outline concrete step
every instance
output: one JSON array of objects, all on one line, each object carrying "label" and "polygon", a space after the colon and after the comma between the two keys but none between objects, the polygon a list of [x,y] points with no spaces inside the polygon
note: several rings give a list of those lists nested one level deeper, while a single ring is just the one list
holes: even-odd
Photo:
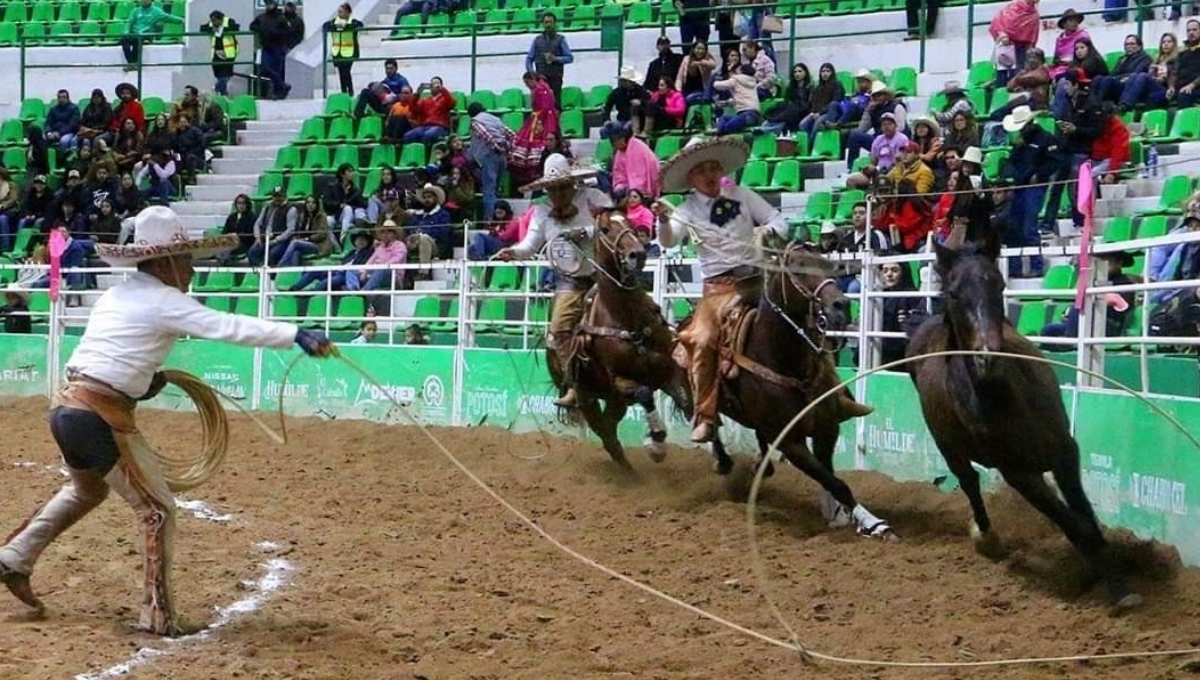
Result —
[{"label": "concrete step", "polygon": [[[179,221],[186,226],[190,236],[195,237],[199,236],[206,230],[218,226],[223,226],[228,213],[228,205],[226,205],[224,210],[219,213],[207,214],[178,213]],[[181,203],[172,204],[172,209],[185,203]]]},{"label": "concrete step", "polygon": [[259,174],[234,174],[228,173],[222,174],[212,173],[197,175],[197,182],[199,186],[249,185],[253,186],[257,185]]},{"label": "concrete step", "polygon": [[301,125],[292,120],[251,120],[246,122],[246,126],[245,131],[255,132],[262,131],[278,131],[282,130],[297,131],[300,129]]},{"label": "concrete step", "polygon": [[193,185],[186,188],[189,201],[219,201],[226,202],[231,205],[233,200],[240,194],[252,194],[257,185],[226,184],[224,185]]},{"label": "concrete step", "polygon": [[258,120],[265,121],[295,121],[298,130],[303,121],[312,116],[323,113],[325,102],[323,97],[319,99],[289,99],[280,101],[258,100]]},{"label": "concrete step", "polygon": [[298,134],[299,130],[285,129],[276,130],[240,131],[236,133],[237,142],[239,146],[244,145],[250,147],[262,147],[271,146],[276,148],[288,145]]},{"label": "concrete step", "polygon": [[267,159],[273,161],[278,150],[279,145],[228,145],[222,149],[222,159],[236,160],[239,159]]},{"label": "concrete step", "polygon": [[213,171],[219,175],[229,174],[234,175],[248,175],[252,174],[256,176],[273,165],[274,159],[239,159],[222,158],[212,160]]},{"label": "concrete step", "polygon": [[190,200],[172,203],[171,208],[179,215],[226,215],[230,209],[230,204],[228,200]]},{"label": "concrete step", "polygon": [[1109,217],[1123,215],[1131,215],[1140,210],[1154,208],[1159,204],[1159,197],[1143,197],[1139,198],[1113,199],[1100,199],[1096,201],[1095,217]]},{"label": "concrete step", "polygon": [[1136,179],[1127,180],[1121,183],[1128,187],[1126,196],[1127,198],[1148,197],[1158,197],[1162,192],[1163,187],[1165,183],[1165,179],[1161,178],[1154,178],[1144,179],[1138,178]]}]

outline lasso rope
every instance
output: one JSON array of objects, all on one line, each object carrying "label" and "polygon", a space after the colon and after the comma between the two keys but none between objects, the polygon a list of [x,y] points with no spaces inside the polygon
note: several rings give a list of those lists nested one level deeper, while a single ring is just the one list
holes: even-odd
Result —
[{"label": "lasso rope", "polygon": [[161,466],[163,476],[172,492],[177,493],[193,489],[209,481],[223,462],[228,451],[229,431],[227,416],[218,399],[218,392],[192,374],[180,370],[166,369],[162,373],[167,383],[180,388],[195,405],[201,421],[202,445],[199,453],[192,456],[182,456],[172,455],[178,450],[172,447],[169,454],[157,446],[152,449]]}]

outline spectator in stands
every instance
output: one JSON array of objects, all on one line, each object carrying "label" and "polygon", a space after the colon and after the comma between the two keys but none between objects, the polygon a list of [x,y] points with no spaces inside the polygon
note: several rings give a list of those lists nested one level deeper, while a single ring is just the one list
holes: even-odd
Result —
[{"label": "spectator in stands", "polygon": [[[914,296],[910,297],[884,297],[880,330],[884,332],[903,333],[920,318],[925,316],[924,298]],[[879,290],[886,292],[918,291],[912,279],[911,268],[905,263],[886,263],[879,266]],[[884,338],[880,341],[880,363],[884,364],[899,360],[905,357],[908,342],[907,338]]]},{"label": "spectator in stands", "polygon": [[853,230],[845,236],[842,245],[842,251],[857,252],[868,250],[876,254],[887,254],[890,250],[890,242],[886,231],[875,227],[868,230],[868,210],[866,202],[860,201],[852,205],[851,222]]},{"label": "spectator in stands", "polygon": [[49,156],[49,145],[43,134],[43,130],[38,125],[31,125],[26,128],[25,136],[27,145],[26,154],[26,172],[40,174],[46,174],[50,173]]},{"label": "spectator in stands", "polygon": [[574,156],[571,150],[569,140],[565,139],[561,134],[548,135],[545,149],[542,156],[541,165],[544,174],[545,163],[549,156],[556,154],[561,155],[570,161],[574,161]]},{"label": "spectator in stands", "polygon": [[211,34],[210,56],[212,72],[215,78],[214,91],[224,96],[228,95],[228,83],[234,73],[233,63],[237,60],[239,49],[238,37],[234,34],[241,30],[239,24],[220,10],[214,10],[210,13],[208,22],[200,26],[200,32]]},{"label": "spectator in stands", "polygon": [[394,59],[388,59],[384,61],[385,77],[382,81],[369,83],[359,95],[356,101],[354,115],[356,119],[362,119],[368,107],[377,113],[386,115],[404,88],[408,88],[408,93],[412,92],[409,81],[398,72],[398,62]]},{"label": "spectator in stands", "polygon": [[[1107,75],[1097,75],[1087,70],[1092,79],[1092,93],[1104,101],[1117,102],[1129,81],[1136,75],[1148,73],[1152,64],[1151,58],[1144,49],[1142,40],[1137,34],[1130,34],[1124,38],[1124,54],[1120,57],[1111,73]],[[1103,64],[1103,57],[1096,55]]]},{"label": "spectator in stands", "polygon": [[1175,61],[1180,52],[1177,37],[1172,33],[1165,33],[1160,37],[1159,52],[1147,72],[1134,74],[1126,80],[1119,97],[1120,112],[1124,113],[1141,104],[1149,108],[1161,108],[1167,105],[1168,76],[1175,66]]},{"label": "spectator in stands", "polygon": [[146,204],[138,187],[133,174],[130,172],[121,174],[119,192],[117,198],[117,205],[119,213],[122,218],[131,218],[137,215]]},{"label": "spectator in stands", "polygon": [[380,169],[380,181],[372,194],[367,200],[367,221],[373,225],[379,224],[379,217],[384,208],[389,190],[398,200],[400,191],[395,169],[390,166],[385,166]]},{"label": "spectator in stands", "polygon": [[573,63],[573,56],[564,36],[557,32],[556,24],[557,18],[553,12],[545,11],[541,18],[543,31],[536,36],[532,42],[526,58],[525,72],[534,71],[545,77],[554,95],[556,103],[561,104],[561,94],[565,64]]},{"label": "spectator in stands", "polygon": [[[896,134],[903,136],[905,144],[909,140],[903,131],[908,129],[906,108],[902,101],[896,98],[893,90],[883,82],[875,82],[871,88],[870,102],[862,115],[857,129],[850,133],[847,143],[847,164],[852,170],[854,162],[861,150],[867,149],[871,150],[873,159],[880,160],[884,163],[879,169],[885,172],[891,167],[895,157],[890,151],[904,145],[894,140]],[[896,130],[892,135],[886,135],[881,125],[885,115],[890,115]],[[881,134],[886,137],[883,147],[884,156],[876,156],[876,141]]]},{"label": "spectator in stands", "polygon": [[128,18],[125,28],[125,35],[119,40],[126,62],[125,71],[132,71],[138,69],[143,46],[152,40],[153,36],[160,33],[166,23],[183,24],[184,19],[171,15],[155,4],[153,0],[142,0],[133,9]]},{"label": "spectator in stands", "polygon": [[1061,31],[1056,39],[1052,65],[1050,69],[1050,76],[1056,79],[1072,67],[1076,55],[1075,44],[1081,40],[1090,40],[1090,36],[1086,30],[1080,27],[1084,20],[1083,15],[1073,9],[1068,9],[1059,18],[1057,24]]},{"label": "spectator in stands", "polygon": [[405,329],[405,345],[429,345],[430,341],[429,337],[424,328],[419,324],[412,324]]},{"label": "spectator in stands", "polygon": [[631,127],[609,122],[602,131],[602,137],[610,138],[614,151],[612,166],[612,188],[614,192],[636,189],[652,200],[658,197],[660,190],[659,180],[660,164],[655,154],[645,142],[633,135]]},{"label": "spectator in stands", "polygon": [[654,228],[656,220],[655,215],[645,204],[645,195],[635,187],[627,190],[614,191],[614,202],[627,218],[634,229],[639,232],[639,238],[644,237],[643,243],[647,243],[655,237]]},{"label": "spectator in stands", "polygon": [[[933,36],[935,32],[938,16],[941,5],[941,0],[905,0],[906,21],[907,33],[905,40],[913,40],[920,39],[923,35],[927,37]],[[923,33],[921,23],[921,4],[925,5]]]},{"label": "spectator in stands", "polygon": [[49,215],[54,204],[54,195],[48,188],[46,175],[35,175],[23,198],[20,210],[20,219],[18,223],[18,229],[31,228],[41,229],[44,222]]},{"label": "spectator in stands", "polygon": [[817,132],[827,129],[835,129],[841,126],[860,122],[872,100],[872,92],[876,83],[874,76],[868,69],[861,69],[855,74],[856,92],[847,95],[837,103],[836,110],[832,108],[817,121],[815,128]]},{"label": "spectator in stands", "polygon": [[57,144],[61,154],[66,155],[73,147],[74,141],[80,127],[81,113],[78,107],[71,99],[68,90],[60,89],[57,93],[55,105],[48,109],[45,121],[45,136],[48,143]]},{"label": "spectator in stands", "polygon": [[452,220],[456,223],[476,219],[475,184],[475,179],[466,167],[456,165],[451,170],[447,181],[442,185],[446,193],[446,201],[444,206],[451,214]]},{"label": "spectator in stands", "polygon": [[1175,60],[1175,71],[1168,76],[1167,98],[1178,108],[1190,107],[1200,101],[1200,91],[1196,90],[1200,82],[1200,21],[1191,18],[1186,25],[1186,37],[1184,46]]},{"label": "spectator in stands", "polygon": [[681,54],[674,52],[669,37],[664,34],[659,36],[656,42],[656,47],[658,51],[658,55],[648,66],[643,86],[646,91],[651,92],[657,89],[660,79],[667,78],[673,85],[678,75],[683,58]]},{"label": "spectator in stands", "polygon": [[798,126],[798,130],[807,134],[809,138],[809,149],[813,146],[816,134],[819,130],[818,124],[822,119],[836,121],[840,116],[840,106],[845,97],[845,90],[838,78],[834,66],[827,61],[820,66],[817,83],[812,89],[810,111],[801,121]]},{"label": "spectator in stands", "polygon": [[222,235],[235,234],[239,239],[239,245],[233,250],[218,256],[218,260],[225,265],[245,255],[255,241],[257,215],[254,211],[250,197],[245,194],[240,194],[234,199],[231,213],[228,215],[222,230]]},{"label": "spectator in stands", "polygon": [[452,93],[444,87],[442,77],[431,77],[428,87],[429,96],[421,97],[421,89],[417,93],[418,100],[415,105],[421,124],[404,135],[403,139],[404,143],[420,143],[431,145],[450,133],[451,115],[456,105],[456,101]]},{"label": "spectator in stands", "polygon": [[673,0],[675,7],[679,14],[679,26],[682,45],[692,45],[698,42],[707,44],[711,33],[711,15],[708,9],[712,4],[711,0]]},{"label": "spectator in stands", "polygon": [[[1035,247],[1039,245],[1038,216],[1042,208],[1047,191],[1045,184],[1057,175],[1062,164],[1065,151],[1062,147],[1062,140],[1033,122],[1037,116],[1027,105],[1018,108],[1003,120],[1003,130],[1017,133],[1009,159],[1010,169],[1015,186],[1010,209],[1010,228],[1005,232],[1004,244],[1011,247]],[[1026,267],[1021,258],[1009,258],[1009,276],[1040,276],[1043,265],[1041,256],[1033,256]]]},{"label": "spectator in stands", "polygon": [[210,145],[224,142],[228,131],[228,126],[224,111],[220,105],[215,101],[207,99],[202,99],[203,118],[191,121],[199,126],[204,137],[206,145]]},{"label": "spectator in stands", "polygon": [[420,13],[422,17],[421,23],[426,24],[430,15],[441,12],[449,12],[466,7],[465,3],[460,0],[404,0],[395,15],[394,24],[399,25],[404,16]]},{"label": "spectator in stands", "polygon": [[289,35],[287,46],[289,51],[302,43],[306,34],[305,23],[302,17],[297,11],[297,5],[293,0],[289,0],[284,3],[283,12],[284,17],[288,25]]},{"label": "spectator in stands", "polygon": [[207,144],[203,134],[199,128],[193,125],[189,116],[182,114],[179,118],[179,125],[174,135],[173,149],[181,164],[181,171],[191,173],[203,172],[207,166],[206,155]]},{"label": "spectator in stands", "polygon": [[1005,87],[1008,81],[1015,72],[1019,64],[1016,55],[1016,50],[1008,36],[1002,33],[995,37],[992,61],[996,76],[990,87],[995,88]]},{"label": "spectator in stands", "polygon": [[[1075,56],[1071,64],[1072,70],[1089,82],[1089,93],[1098,97],[1100,94],[1091,89],[1091,84],[1097,77],[1109,75],[1108,67],[1103,57],[1097,53],[1090,39],[1083,39],[1075,43]],[[1067,94],[1068,86],[1066,80],[1063,76],[1069,71],[1064,71],[1058,78],[1055,88],[1055,93],[1051,108],[1057,119],[1066,115],[1065,111],[1071,104]]]},{"label": "spectator in stands", "polygon": [[101,201],[99,209],[91,223],[91,230],[94,240],[99,243],[117,244],[118,237],[121,229],[121,219],[116,212],[114,198],[107,198]]},{"label": "spectator in stands", "polygon": [[16,230],[15,226],[21,196],[19,187],[12,181],[10,173],[6,168],[0,167],[0,253],[7,253],[13,248]]},{"label": "spectator in stands", "polygon": [[265,255],[268,264],[272,266],[276,265],[286,250],[289,242],[296,231],[300,212],[297,207],[288,203],[286,193],[282,187],[276,187],[272,193],[272,197],[259,214],[254,226],[255,242],[247,251],[247,259],[252,267],[262,267]]},{"label": "spectator in stands", "polygon": [[[1058,115],[1056,126],[1063,140],[1064,162],[1054,179],[1059,182],[1050,187],[1046,213],[1042,221],[1042,231],[1054,233],[1058,210],[1065,186],[1065,181],[1074,178],[1080,165],[1090,158],[1094,142],[1104,129],[1106,121],[1099,104],[1090,96],[1087,78],[1078,71],[1067,71],[1061,79],[1066,83],[1069,106]],[[1076,227],[1082,227],[1083,217],[1070,200],[1072,219]]]},{"label": "spectator in stands", "polygon": [[508,158],[509,171],[518,185],[524,184],[539,176],[542,155],[545,149],[547,137],[560,134],[560,116],[555,96],[545,78],[534,72],[530,71],[523,76],[523,83],[531,90],[531,103],[532,113],[527,117],[511,142]]},{"label": "spectator in stands", "polygon": [[649,100],[649,94],[640,84],[642,78],[640,73],[634,67],[628,66],[621,69],[619,74],[617,87],[609,93],[602,111],[602,119],[606,122],[610,121],[613,110],[616,110],[616,120],[621,123],[629,123],[633,125],[635,134],[641,131],[642,123],[642,104]]},{"label": "spectator in stands", "polygon": [[929,194],[934,188],[934,173],[920,158],[920,148],[914,141],[901,147],[896,163],[886,175],[893,197],[889,202],[880,222],[888,225],[893,233],[893,246],[906,252],[915,252],[920,249],[931,228],[932,216],[932,206]]},{"label": "spectator in stands", "polygon": [[[1008,81],[1008,88],[1011,96],[1008,102],[991,113],[990,120],[999,123],[1018,108],[1024,106],[1035,111],[1049,108],[1050,77],[1048,69],[1044,66],[1044,54],[1039,48],[1031,48],[1027,51],[1024,69]],[[1003,134],[998,140],[986,129],[983,135],[984,144],[992,147],[997,140],[1002,144]],[[1015,0],[1021,2],[1026,0]]]},{"label": "spectator in stands", "polygon": [[54,194],[54,205],[52,212],[57,214],[61,205],[65,203],[72,203],[77,209],[84,201],[84,187],[82,179],[83,175],[79,170],[73,169],[67,172],[65,184]]},{"label": "spectator in stands", "polygon": [[490,220],[496,209],[500,178],[507,168],[508,157],[513,148],[514,134],[498,117],[484,110],[483,105],[478,102],[472,102],[468,107],[468,115],[471,119],[470,132],[470,142],[466,154],[477,170],[482,192],[483,215]]},{"label": "spectator in stands", "polygon": [[364,345],[372,343],[377,333],[377,324],[373,321],[363,321],[360,325],[360,329],[358,333],[349,343],[353,345]]},{"label": "spectator in stands", "polygon": [[818,251],[823,254],[831,254],[837,252],[843,237],[836,225],[831,221],[824,221],[821,226],[816,246]]},{"label": "spectator in stands", "polygon": [[[385,221],[391,220],[400,226],[408,222],[407,201],[406,194],[398,188],[384,189],[381,196],[382,202],[377,219],[371,223],[377,228]],[[412,198],[415,200],[415,193]]]},{"label": "spectator in stands", "polygon": [[320,202],[314,194],[306,197],[297,219],[296,230],[279,260],[278,267],[291,267],[300,266],[303,257],[314,255],[321,258],[330,257],[338,245],[337,241],[329,232],[329,221],[321,207]]},{"label": "spectator in stands", "polygon": [[741,67],[741,71],[724,80],[717,81],[712,86],[718,91],[731,92],[732,96],[734,113],[721,116],[716,123],[716,132],[718,136],[738,133],[758,125],[761,119],[759,95],[754,66],[746,64]]},{"label": "spectator in stands", "polygon": [[169,205],[171,197],[175,191],[174,178],[177,172],[177,166],[169,152],[147,153],[140,162],[135,165],[135,181],[139,186],[146,185],[143,194],[147,201],[161,205]]},{"label": "spectator in stands", "polygon": [[503,248],[513,245],[518,242],[523,235],[521,228],[521,220],[516,216],[508,201],[504,200],[499,200],[494,202],[494,212],[490,214],[490,218],[486,225],[486,231],[480,231],[473,234],[468,245],[467,252],[468,260],[478,261],[487,259]]},{"label": "spectator in stands", "polygon": [[[400,230],[395,222],[387,220],[378,228],[378,242],[365,264],[369,266],[374,265],[400,265],[406,263],[408,254],[407,246],[400,236]],[[347,290],[377,290],[383,288],[390,289],[403,279],[403,270],[381,269],[377,270],[365,270],[347,273],[345,285]],[[357,282],[353,281],[353,277],[357,277]]]},{"label": "spectator in stands", "polygon": [[340,225],[339,238],[346,238],[355,220],[367,220],[367,201],[355,179],[356,170],[351,163],[343,163],[337,168],[336,180],[328,185],[323,195],[324,210],[328,217],[328,225],[330,229]]},{"label": "spectator in stands", "polygon": [[1091,148],[1090,157],[1093,163],[1094,176],[1099,177],[1103,183],[1112,184],[1117,182],[1117,171],[1123,169],[1130,161],[1130,145],[1131,137],[1128,129],[1115,111],[1115,107],[1111,104],[1104,104],[1102,116],[1104,120],[1102,130],[1096,137]]},{"label": "spectator in stands", "polygon": [[[1123,335],[1130,320],[1131,313],[1136,305],[1136,293],[1132,291],[1118,293],[1109,293],[1101,295],[1106,307],[1105,320],[1105,337],[1118,337]],[[1139,282],[1122,270],[1134,266],[1134,257],[1126,251],[1096,253],[1095,258],[1105,265],[1105,270],[1101,280],[1107,282],[1099,285],[1131,285]],[[1079,312],[1073,305],[1069,305],[1061,321],[1048,324],[1040,331],[1039,335],[1050,337],[1074,337],[1078,335]]]},{"label": "spectator in stands", "polygon": [[451,217],[445,206],[445,193],[442,188],[432,184],[426,184],[417,193],[417,199],[421,207],[409,210],[409,215],[412,219],[408,225],[410,234],[415,233],[427,234],[436,244],[436,258],[445,259],[450,258],[453,248],[451,241]]},{"label": "spectator in stands", "polygon": [[387,117],[385,122],[384,139],[386,143],[400,144],[407,133],[420,124],[419,114],[416,109],[416,98],[409,85],[403,85],[398,94],[392,101],[391,107],[387,110]]},{"label": "spectator in stands", "polygon": [[83,235],[90,233],[91,229],[87,220],[81,213],[76,203],[69,201],[63,201],[58,205],[54,216],[49,225],[50,230],[58,228],[65,229],[71,233]]},{"label": "spectator in stands", "polygon": [[944,145],[940,127],[933,118],[926,116],[920,116],[913,119],[911,126],[912,130],[911,142],[917,144],[920,160],[931,169],[939,165]]},{"label": "spectator in stands", "polygon": [[27,294],[11,289],[4,292],[5,305],[0,306],[0,317],[4,319],[3,332],[11,334],[28,334],[32,332],[32,319],[29,312]]},{"label": "spectator in stands", "polygon": [[908,145],[910,140],[899,128],[894,113],[882,113],[879,120],[880,134],[872,140],[870,151],[870,162],[861,171],[849,175],[846,180],[847,186],[853,188],[867,188],[881,174],[886,175],[896,163],[902,149]]},{"label": "spectator in stands", "polygon": [[663,76],[658,82],[657,88],[650,94],[649,100],[644,107],[645,114],[642,135],[647,136],[656,131],[662,133],[682,129],[687,110],[686,103],[682,94],[674,88],[674,80]]},{"label": "spectator in stands", "polygon": [[90,101],[81,114],[80,126],[77,135],[76,144],[103,134],[109,130],[114,114],[112,107],[106,99],[103,90],[97,88],[92,90]]},{"label": "spectator in stands", "polygon": [[120,130],[126,119],[132,119],[139,130],[144,131],[146,126],[144,110],[140,101],[140,94],[136,87],[128,83],[121,83],[116,87],[115,92],[119,101],[115,108],[106,133],[103,137],[110,142],[115,138],[116,133]]},{"label": "spectator in stands", "polygon": [[349,95],[354,95],[352,72],[353,65],[360,55],[358,33],[363,27],[363,23],[352,16],[352,7],[347,1],[338,5],[335,17],[324,24],[323,30],[330,35],[331,44],[330,49],[332,60],[338,72],[340,91]]},{"label": "spectator in stands", "polygon": [[84,179],[79,206],[82,213],[94,222],[99,216],[101,203],[106,200],[115,200],[119,190],[118,180],[110,173],[109,168],[104,165],[94,165]]},{"label": "spectator in stands", "polygon": [[145,140],[145,147],[146,153],[173,153],[175,146],[175,135],[170,126],[168,117],[164,114],[158,114],[153,120]]},{"label": "spectator in stands", "polygon": [[943,150],[954,149],[961,153],[968,147],[980,146],[981,137],[978,125],[972,113],[960,111],[953,116],[945,133],[943,143]]},{"label": "spectator in stands", "polygon": [[964,113],[973,116],[975,115],[974,107],[959,80],[945,81],[941,94],[945,97],[945,104],[941,111],[930,111],[929,115],[933,116],[941,126],[948,127],[954,117],[960,113]]},{"label": "spectator in stands", "polygon": [[[1028,51],[1036,48],[1040,29],[1040,18],[1037,7],[1039,0],[1012,0],[994,16],[989,27],[989,31],[994,40],[999,41],[1003,38],[1015,48],[1015,62],[1018,66],[1025,65]],[[998,87],[1005,84],[997,82]]]},{"label": "spectator in stands", "polygon": [[259,69],[261,77],[268,79],[270,85],[264,96],[273,99],[285,99],[292,88],[285,80],[286,57],[293,38],[293,32],[290,21],[279,8],[277,0],[264,0],[265,10],[252,21],[249,30],[257,35],[261,46]]},{"label": "spectator in stands", "polygon": [[934,192],[937,193],[947,191],[952,176],[961,166],[961,154],[957,148],[950,147],[943,150],[940,161],[931,167],[934,173]]},{"label": "spectator in stands", "polygon": [[751,65],[753,69],[753,75],[757,84],[759,100],[765,100],[773,97],[777,87],[775,62],[762,49],[758,42],[750,40],[744,40],[741,47],[743,59],[743,63]]},{"label": "spectator in stands", "polygon": [[114,158],[120,173],[132,173],[134,165],[143,157],[145,152],[144,137],[142,132],[138,130],[135,122],[131,119],[127,119],[118,132],[113,144]]},{"label": "spectator in stands", "polygon": [[784,101],[766,113],[767,122],[763,126],[763,131],[774,132],[798,132],[802,120],[809,116],[812,110],[812,100],[813,90],[809,71],[805,64],[798,63],[793,66],[791,75],[784,93]]},{"label": "spectator in stands", "polygon": [[710,52],[705,41],[697,40],[692,46],[687,55],[683,57],[676,78],[675,87],[683,94],[688,105],[707,103],[709,99],[707,88],[712,74],[717,68],[716,60]]},{"label": "spectator in stands", "polygon": [[724,53],[724,59],[719,69],[712,74],[708,87],[708,94],[710,102],[722,105],[731,101],[732,96],[731,92],[717,90],[714,86],[715,82],[728,79],[740,73],[742,64],[741,52],[737,49],[730,49]]},{"label": "spectator in stands", "polygon": [[[317,282],[323,284],[329,279],[329,289],[357,291],[368,277],[362,276],[365,272],[350,270],[334,272],[331,276],[329,271],[307,271],[301,277],[288,291],[295,292],[305,290]],[[374,252],[374,241],[369,230],[355,230],[350,234],[353,250],[341,257],[340,264],[344,266],[367,265]]]},{"label": "spectator in stands", "polygon": [[170,125],[173,130],[178,129],[180,117],[186,115],[192,123],[196,123],[201,120],[203,113],[201,99],[198,89],[191,85],[186,85],[181,99],[177,102],[172,102],[169,120]]}]

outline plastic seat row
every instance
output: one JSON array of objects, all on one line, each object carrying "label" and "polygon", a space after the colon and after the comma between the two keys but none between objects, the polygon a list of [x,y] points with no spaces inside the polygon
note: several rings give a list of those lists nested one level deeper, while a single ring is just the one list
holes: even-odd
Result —
[{"label": "plastic seat row", "polygon": [[[16,0],[5,3],[0,18],[1,22],[14,24],[30,22],[81,22],[85,20],[93,22],[102,22],[113,21],[125,23],[137,5],[136,0],[127,0],[120,2],[111,2],[104,0],[54,2],[39,0],[35,2],[26,2],[22,0]],[[177,0],[162,4],[163,9],[178,17],[185,18],[186,4],[183,0]]]}]

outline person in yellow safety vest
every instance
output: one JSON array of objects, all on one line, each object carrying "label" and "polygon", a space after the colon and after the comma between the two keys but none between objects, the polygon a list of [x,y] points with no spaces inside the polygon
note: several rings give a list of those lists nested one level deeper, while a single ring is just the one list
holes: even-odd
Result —
[{"label": "person in yellow safety vest", "polygon": [[233,34],[240,30],[240,26],[231,18],[227,17],[219,10],[213,10],[210,14],[210,21],[200,27],[200,31],[211,34],[211,52],[212,70],[216,81],[213,91],[224,96],[228,96],[228,82],[234,73],[233,64],[238,56],[239,46],[237,36]]},{"label": "person in yellow safety vest", "polygon": [[338,71],[341,92],[351,95],[355,93],[351,72],[353,63],[359,56],[358,31],[363,27],[363,23],[352,17],[352,9],[350,3],[343,3],[338,6],[335,17],[324,24],[324,31],[330,35],[331,41],[330,51],[332,60]]}]

